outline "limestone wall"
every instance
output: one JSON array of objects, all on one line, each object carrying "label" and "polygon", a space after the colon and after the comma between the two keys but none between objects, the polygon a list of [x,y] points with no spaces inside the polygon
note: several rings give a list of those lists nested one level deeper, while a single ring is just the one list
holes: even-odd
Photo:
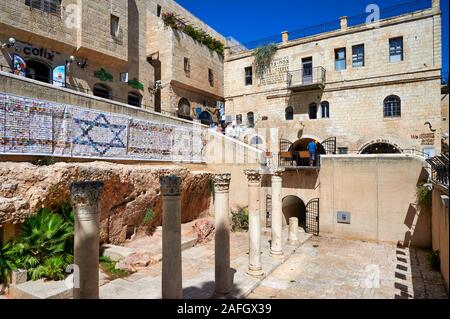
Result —
[{"label": "limestone wall", "polygon": [[[376,156],[368,155],[366,156],[323,156],[320,174],[320,232],[338,237],[397,243],[427,248],[431,246],[431,212],[422,210],[416,207],[416,186],[427,179],[428,174],[424,167],[424,162],[421,158],[402,155],[386,155]],[[337,223],[337,212],[351,212],[351,224]]]},{"label": "limestone wall", "polygon": [[[295,142],[299,137],[299,131],[302,130],[303,137],[315,138],[322,141],[330,137],[337,137],[337,147],[346,147],[351,151],[360,151],[363,146],[378,140],[393,144],[405,149],[414,148],[420,150],[432,147],[439,153],[441,139],[440,82],[441,54],[440,13],[435,8],[387,20],[381,22],[379,28],[372,28],[365,25],[318,35],[285,43],[279,45],[273,61],[280,66],[278,72],[274,66],[269,83],[261,84],[253,65],[253,85],[245,85],[245,67],[252,66],[254,59],[251,52],[227,55],[225,59],[224,77],[226,108],[226,114],[232,115],[234,120],[240,113],[246,126],[247,112],[254,112],[256,128],[280,128],[279,137]],[[310,89],[303,92],[290,92],[287,87],[286,70],[292,71],[302,69],[302,58],[312,57],[314,67],[323,67],[326,71],[326,81],[324,89]],[[395,94],[401,98],[401,118],[384,118],[383,109],[384,98]],[[402,36],[404,44],[404,61],[389,63],[389,38]],[[352,67],[352,46],[364,43],[365,51],[365,67]],[[335,71],[334,49],[346,47],[347,70]],[[424,124],[427,120],[437,130],[432,141],[423,141],[420,136],[431,132]],[[316,103],[318,107],[318,119],[310,120],[308,112],[310,103]],[[330,118],[322,118],[320,104],[323,100],[329,102]],[[290,106],[294,109],[294,121],[286,120],[285,109]]]},{"label": "limestone wall", "polygon": [[140,231],[145,232],[143,221],[146,212],[150,207],[154,212],[154,226],[161,226],[162,201],[159,182],[159,176],[167,174],[176,174],[182,178],[182,221],[185,223],[208,214],[211,196],[210,181],[210,173],[202,171],[192,172],[180,166],[163,166],[121,165],[102,162],[80,163],[60,163],[50,166],[37,167],[29,163],[23,163],[1,162],[0,167],[0,226],[8,225],[2,236],[10,238],[12,230],[12,223],[17,224],[22,222],[29,216],[33,215],[42,207],[51,208],[69,202],[69,189],[72,182],[83,180],[97,180],[104,181],[105,187],[100,199],[101,215],[100,237],[102,242],[121,243],[126,239],[127,229],[135,227]]},{"label": "limestone wall", "polygon": [[[449,290],[449,222],[448,193],[448,189],[445,189],[437,185],[433,185],[432,200],[432,249],[440,251],[441,271],[448,292]],[[447,196],[447,202],[445,206],[442,196]]]},{"label": "limestone wall", "polygon": [[[217,101],[222,100],[224,87],[223,80],[223,57],[180,31],[175,31],[165,25],[162,19],[157,16],[157,5],[161,5],[161,13],[175,13],[180,18],[199,29],[203,30],[215,38],[225,43],[224,37],[172,0],[152,1],[148,2],[148,29],[147,33],[148,41],[148,55],[161,61],[161,79],[163,87],[161,91],[161,106],[162,110],[173,113],[178,112],[179,101],[183,98],[189,101],[191,109],[190,117],[195,118],[194,109],[199,106],[204,111],[209,111],[214,116],[214,110]],[[188,58],[190,62],[190,72],[185,72],[184,65],[184,58]],[[208,79],[208,69],[213,70],[214,82],[211,86]]]}]

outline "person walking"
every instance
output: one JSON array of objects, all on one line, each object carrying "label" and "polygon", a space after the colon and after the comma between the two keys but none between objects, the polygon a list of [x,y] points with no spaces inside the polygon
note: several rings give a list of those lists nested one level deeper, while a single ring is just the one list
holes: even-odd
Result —
[{"label": "person walking", "polygon": [[310,157],[310,166],[312,167],[314,166],[314,162],[316,157],[317,145],[315,140],[312,140],[308,145],[308,149]]}]

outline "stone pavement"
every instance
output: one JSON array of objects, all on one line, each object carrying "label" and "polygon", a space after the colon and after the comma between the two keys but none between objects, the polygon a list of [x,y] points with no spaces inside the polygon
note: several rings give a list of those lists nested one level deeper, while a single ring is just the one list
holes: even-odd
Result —
[{"label": "stone pavement", "polygon": [[427,258],[427,251],[411,248],[400,248],[394,245],[371,243],[360,241],[343,240],[324,237],[314,237],[308,241],[293,254],[288,261],[279,267],[269,276],[247,298],[254,299],[397,299],[448,298],[441,274],[430,267]]},{"label": "stone pavement", "polygon": [[[214,240],[204,245],[193,247],[182,252],[183,272],[183,293],[185,299],[204,299],[211,298],[215,288],[214,279]],[[100,297],[103,299],[161,299],[161,263],[152,266],[142,270],[128,277],[115,280],[105,284],[100,287]],[[248,263],[248,233],[233,233],[231,236],[231,266],[233,274],[233,283],[234,288],[229,298],[244,298],[261,283],[261,279],[254,278],[246,274]],[[269,256],[269,242],[270,238],[267,234],[262,237],[262,263],[264,271],[269,274],[292,255],[297,248],[312,236],[304,233],[299,233],[300,243],[298,246],[291,246],[285,245],[285,255],[284,259],[274,259]],[[287,240],[287,228],[284,231],[284,239]]]}]

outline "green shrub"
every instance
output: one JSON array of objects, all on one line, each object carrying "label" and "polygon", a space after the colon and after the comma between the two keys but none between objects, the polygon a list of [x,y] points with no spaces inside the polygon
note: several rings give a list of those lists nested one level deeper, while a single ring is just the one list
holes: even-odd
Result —
[{"label": "green shrub", "polygon": [[152,208],[148,208],[144,217],[143,224],[145,227],[146,225],[146,233],[149,235],[153,235],[156,229],[156,227],[154,224],[155,216],[154,212]]},{"label": "green shrub", "polygon": [[56,212],[48,209],[42,209],[36,215],[29,218],[22,224],[21,235],[15,240],[6,244],[1,248],[0,269],[0,276],[3,281],[7,282],[11,271],[17,269],[25,269],[32,280],[36,280],[43,278],[54,280],[62,280],[65,276],[65,270],[73,261],[74,215],[70,205],[63,205],[58,208]]},{"label": "green shrub", "polygon": [[240,231],[247,231],[249,226],[249,223],[248,208],[243,208],[235,212],[232,213],[232,230],[233,232]]},{"label": "green shrub", "polygon": [[417,188],[417,195],[416,204],[420,207],[424,208],[431,207],[432,199],[432,190],[428,187],[425,185],[421,185],[421,186]]},{"label": "green shrub", "polygon": [[428,254],[428,260],[430,264],[430,265],[434,270],[439,271],[440,269],[440,252],[438,251],[433,251]]},{"label": "green shrub", "polygon": [[272,43],[260,47],[255,50],[253,54],[254,58],[254,63],[256,67],[258,72],[262,72],[264,70],[270,65],[271,61],[277,50],[277,45],[273,43]]},{"label": "green shrub", "polygon": [[10,277],[13,270],[17,270],[18,259],[15,253],[14,245],[10,241],[0,248],[0,282],[9,283]]},{"label": "green shrub", "polygon": [[136,78],[133,79],[128,81],[128,85],[138,90],[144,91],[145,87],[143,83],[139,82]]},{"label": "green shrub", "polygon": [[114,280],[120,278],[126,277],[130,275],[132,273],[121,269],[115,269],[116,263],[108,257],[106,256],[100,256],[99,260],[101,269],[107,274],[110,280]]},{"label": "green shrub", "polygon": [[99,79],[102,81],[107,82],[105,81],[112,82],[113,80],[113,76],[107,71],[103,68],[100,68],[100,69],[94,72],[94,77]]}]

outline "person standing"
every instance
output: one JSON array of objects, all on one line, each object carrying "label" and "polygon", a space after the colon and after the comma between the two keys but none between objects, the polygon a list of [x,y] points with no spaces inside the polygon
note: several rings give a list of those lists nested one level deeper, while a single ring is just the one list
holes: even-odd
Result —
[{"label": "person standing", "polygon": [[314,166],[314,162],[316,157],[317,145],[315,139],[308,144],[308,148],[310,159],[310,166],[312,167]]}]

